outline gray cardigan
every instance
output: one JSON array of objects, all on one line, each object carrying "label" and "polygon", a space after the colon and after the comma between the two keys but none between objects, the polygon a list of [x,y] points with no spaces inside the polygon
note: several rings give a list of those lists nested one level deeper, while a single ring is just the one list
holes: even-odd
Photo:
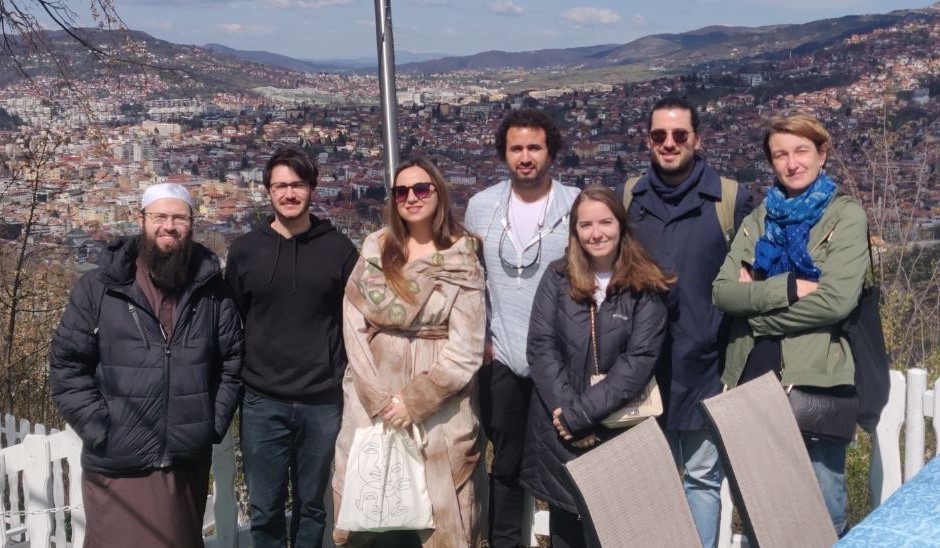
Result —
[{"label": "gray cardigan", "polygon": [[[577,188],[565,186],[554,180],[541,234],[541,254],[537,264],[523,270],[503,267],[499,254],[500,240],[508,223],[507,214],[511,185],[508,180],[492,186],[474,195],[468,203],[465,219],[465,227],[482,241],[487,290],[488,336],[493,345],[495,359],[505,364],[518,376],[529,377],[529,367],[526,358],[526,347],[532,303],[541,278],[550,263],[564,254],[568,240],[568,216],[572,203],[579,192]],[[538,238],[534,238],[523,251],[524,264],[534,258],[538,247]],[[511,261],[517,251],[508,236],[503,243],[503,254]]]}]

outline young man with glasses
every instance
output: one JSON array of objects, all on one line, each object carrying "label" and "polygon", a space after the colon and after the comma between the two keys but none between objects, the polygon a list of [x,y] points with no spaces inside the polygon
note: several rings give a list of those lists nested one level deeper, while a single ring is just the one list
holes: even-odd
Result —
[{"label": "young man with glasses", "polygon": [[[699,153],[701,146],[698,112],[683,98],[668,97],[656,102],[649,115],[647,143],[652,164],[644,176],[627,183],[629,215],[634,235],[666,272],[678,276],[669,294],[670,315],[667,338],[657,366],[657,380],[664,389],[665,413],[661,419],[677,465],[682,472],[685,492],[704,547],[717,545],[720,511],[720,485],[724,476],[714,441],[706,427],[698,402],[721,392],[719,354],[726,343],[721,313],[712,305],[711,286],[728,251],[729,238],[754,206],[750,192],[729,180],[723,180]],[[719,210],[729,211],[730,235],[725,233]],[[733,207],[720,204],[724,199],[734,202]]]},{"label": "young man with glasses", "polygon": [[480,372],[480,402],[483,424],[494,451],[490,484],[489,525],[489,546],[496,548],[516,547],[528,543],[522,536],[524,493],[518,481],[522,459],[527,417],[532,386],[526,354],[529,317],[535,292],[548,263],[563,255],[568,239],[567,216],[578,190],[550,179],[549,170],[562,145],[561,133],[550,117],[537,109],[525,108],[510,112],[497,129],[495,144],[498,155],[505,162],[510,174],[509,180],[493,185],[472,197],[466,211],[465,226],[482,240],[488,292],[488,331],[484,366]]},{"label": "young man with glasses", "polygon": [[[263,224],[231,243],[225,277],[233,289],[245,323],[245,366],[242,374],[246,389],[241,410],[241,443],[249,498],[252,542],[257,548],[286,546],[288,537],[292,546],[322,546],[326,515],[323,499],[329,480],[334,447],[342,412],[342,380],[346,364],[342,332],[342,298],[346,282],[358,256],[354,245],[328,222],[309,213],[311,197],[317,183],[317,168],[302,150],[289,146],[277,150],[264,167],[263,181],[274,212]],[[284,515],[289,483],[291,487],[292,517],[289,533]]]},{"label": "young man with glasses", "polygon": [[85,542],[87,546],[150,546],[201,547],[203,516],[209,484],[212,445],[223,439],[241,396],[242,330],[236,307],[221,274],[216,255],[192,239],[193,202],[186,188],[168,183],[149,186],[141,198],[140,235],[121,238],[109,244],[99,258],[99,268],[84,275],[77,283],[51,342],[50,379],[52,397],[63,417],[82,439],[82,491],[87,522]]}]

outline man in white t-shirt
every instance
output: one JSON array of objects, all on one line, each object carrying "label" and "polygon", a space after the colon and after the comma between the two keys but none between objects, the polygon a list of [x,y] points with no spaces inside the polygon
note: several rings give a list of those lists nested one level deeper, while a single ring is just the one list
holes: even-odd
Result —
[{"label": "man in white t-shirt", "polygon": [[490,476],[489,543],[490,548],[508,548],[525,544],[522,534],[524,492],[518,481],[522,459],[528,410],[532,387],[526,355],[526,343],[532,302],[541,277],[549,263],[563,255],[568,239],[567,213],[579,191],[551,179],[549,170],[562,144],[561,134],[551,118],[540,110],[525,108],[510,112],[501,123],[495,139],[496,150],[509,169],[510,179],[492,186],[476,194],[468,204],[465,223],[467,228],[481,239],[487,276],[488,306],[488,340],[484,366],[480,371],[480,402],[483,424],[495,452]]}]

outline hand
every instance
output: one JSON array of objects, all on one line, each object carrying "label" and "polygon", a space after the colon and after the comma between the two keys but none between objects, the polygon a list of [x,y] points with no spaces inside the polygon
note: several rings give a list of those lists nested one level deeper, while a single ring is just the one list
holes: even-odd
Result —
[{"label": "hand", "polygon": [[384,408],[381,412],[383,420],[389,425],[404,428],[410,427],[413,421],[405,405],[401,400],[400,395],[394,395],[392,399],[391,403]]},{"label": "hand", "polygon": [[574,447],[581,449],[589,448],[597,444],[600,440],[596,435],[592,433],[587,436],[587,437],[571,442]]},{"label": "hand", "polygon": [[812,281],[800,279],[796,279],[796,290],[798,298],[802,298],[816,291],[818,287],[818,283]]},{"label": "hand", "polygon": [[562,415],[562,411],[561,408],[558,408],[553,411],[553,424],[556,428],[560,437],[565,440],[569,441],[573,439],[573,435],[568,431],[561,419]]},{"label": "hand", "polygon": [[744,283],[748,283],[753,282],[753,277],[749,269],[745,268],[746,267],[741,267],[739,271],[739,282]]}]

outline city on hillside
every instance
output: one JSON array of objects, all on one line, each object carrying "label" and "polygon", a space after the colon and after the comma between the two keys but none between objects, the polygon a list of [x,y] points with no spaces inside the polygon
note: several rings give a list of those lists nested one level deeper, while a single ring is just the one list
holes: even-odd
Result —
[{"label": "city on hillside", "polygon": [[[644,115],[653,102],[668,94],[684,95],[699,107],[703,122],[703,153],[722,172],[762,192],[773,181],[759,144],[766,117],[788,111],[807,111],[819,116],[833,133],[835,149],[829,166],[849,191],[863,200],[887,245],[898,241],[899,226],[908,219],[916,220],[919,240],[935,240],[940,232],[940,189],[931,184],[940,168],[940,20],[936,17],[909,18],[903,23],[845,37],[825,47],[766,60],[711,63],[681,74],[619,84],[589,83],[521,92],[512,91],[482,70],[449,74],[399,74],[397,99],[401,156],[427,154],[440,166],[462,210],[471,194],[508,176],[493,147],[495,128],[508,109],[530,104],[546,110],[563,126],[566,145],[555,162],[553,175],[567,185],[598,183],[612,186],[648,168]],[[321,174],[313,208],[316,215],[327,218],[357,242],[380,225],[385,196],[378,79],[374,74],[283,74],[271,85],[180,96],[172,77],[160,74],[121,74],[71,82],[67,98],[57,93],[61,82],[55,75],[9,80],[0,90],[0,241],[28,237],[38,246],[68,247],[76,270],[90,269],[98,250],[109,237],[137,232],[138,198],[147,185],[165,182],[182,183],[198,198],[197,237],[224,256],[228,242],[267,215],[267,197],[261,184],[263,164],[275,147],[286,142],[301,145],[319,163]],[[257,72],[252,83],[279,71],[247,65]]]}]

